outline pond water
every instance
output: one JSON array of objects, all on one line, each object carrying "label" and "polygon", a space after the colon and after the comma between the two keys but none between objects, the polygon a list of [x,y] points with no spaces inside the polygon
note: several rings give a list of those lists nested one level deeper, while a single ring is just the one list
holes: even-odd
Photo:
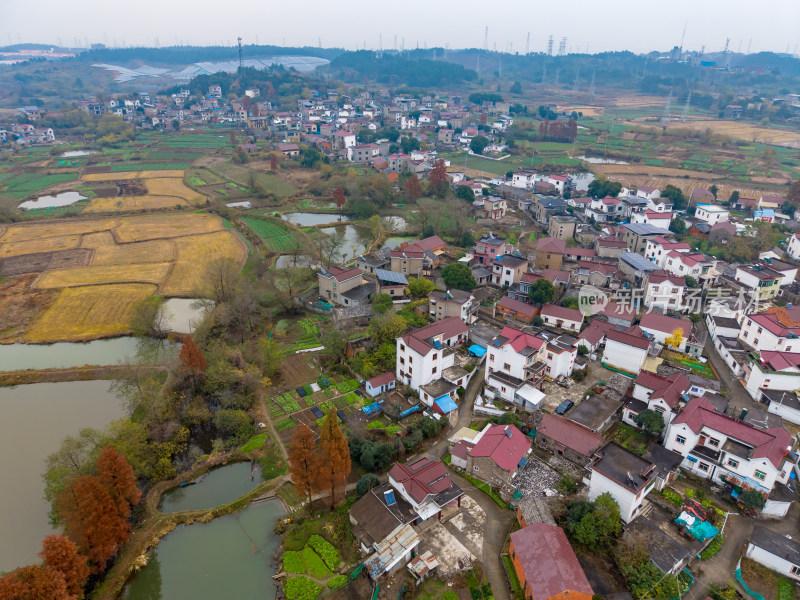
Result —
[{"label": "pond water", "polygon": [[592,164],[605,164],[628,165],[629,162],[612,159],[609,159],[597,157],[588,157],[583,155],[576,158]]},{"label": "pond water", "polygon": [[249,201],[238,201],[240,202],[235,202],[227,203],[226,205],[227,207],[236,208],[242,208],[249,209],[252,207],[252,203]]},{"label": "pond water", "polygon": [[390,237],[386,239],[383,245],[383,248],[394,249],[402,243],[414,239],[413,237],[393,236],[395,237]]},{"label": "pond water", "polygon": [[140,357],[153,364],[168,359],[178,351],[178,345],[156,340],[126,336],[104,340],[97,340],[86,343],[58,343],[45,345],[12,344],[0,345],[0,371],[35,369],[35,370],[78,367],[85,365],[112,365],[130,358]]},{"label": "pond water", "polygon": [[342,239],[342,243],[338,250],[333,257],[334,261],[346,261],[351,259],[364,253],[373,240],[370,228],[366,227],[357,227],[350,225],[337,225],[337,226],[319,229],[324,233],[337,236]]},{"label": "pond water", "polygon": [[276,268],[281,269],[292,267],[315,267],[319,265],[318,261],[306,256],[301,255],[296,257],[289,255],[280,255],[276,261]]},{"label": "pond water", "polygon": [[[285,213],[280,215],[282,219],[301,226],[312,226],[332,223],[340,220],[339,215],[330,213],[324,214],[301,212],[294,213]],[[348,221],[349,217],[346,215],[341,215],[341,221]]]},{"label": "pond water", "polygon": [[46,457],[58,449],[64,437],[77,434],[84,427],[104,428],[109,422],[124,416],[121,402],[109,389],[110,381],[81,381],[77,382],[43,383],[0,388],[0,477],[3,486],[0,495],[0,572],[9,571],[19,566],[37,562],[42,538],[55,531],[48,524],[49,503],[43,498],[44,486],[42,479]]},{"label": "pond water", "polygon": [[279,500],[254,504],[239,513],[224,516],[203,524],[180,525],[160,542],[149,556],[148,564],[133,577],[123,590],[122,600],[168,600],[184,598],[195,600],[218,600],[224,598],[244,600],[276,599],[276,585],[272,577],[276,572],[273,559],[280,546],[280,537],[273,532],[274,522],[286,514]]},{"label": "pond water", "polygon": [[590,183],[595,180],[595,175],[591,173],[587,172],[571,176],[571,179],[574,184],[577,191],[587,191]]},{"label": "pond water", "polygon": [[94,154],[96,153],[96,151],[88,150],[77,150],[75,151],[68,151],[61,154],[61,157],[67,158],[70,157],[84,156]]},{"label": "pond water", "polygon": [[86,198],[86,197],[74,191],[60,193],[54,196],[41,196],[35,200],[26,201],[19,204],[18,208],[31,209],[51,208],[67,206],[75,203]]},{"label": "pond water", "polygon": [[161,309],[165,317],[167,330],[178,333],[192,333],[206,315],[206,310],[198,304],[200,301],[196,299],[172,298],[164,302]]},{"label": "pond water", "polygon": [[261,468],[256,462],[251,472],[251,466],[249,462],[240,462],[214,469],[196,480],[194,484],[171,489],[163,495],[159,509],[164,513],[188,510],[199,510],[211,508],[225,504],[247,493],[263,481]]},{"label": "pond water", "polygon": [[406,230],[408,226],[408,222],[404,217],[398,216],[386,216],[381,218],[382,223],[385,228],[390,231],[398,232],[402,232]]}]

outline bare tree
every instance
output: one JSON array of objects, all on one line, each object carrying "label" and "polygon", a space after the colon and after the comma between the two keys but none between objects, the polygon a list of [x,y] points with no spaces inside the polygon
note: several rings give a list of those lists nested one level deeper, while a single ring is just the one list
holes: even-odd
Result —
[{"label": "bare tree", "polygon": [[214,260],[208,265],[205,275],[206,293],[218,304],[229,301],[233,296],[236,289],[240,281],[240,268],[236,261],[227,257],[223,257]]}]

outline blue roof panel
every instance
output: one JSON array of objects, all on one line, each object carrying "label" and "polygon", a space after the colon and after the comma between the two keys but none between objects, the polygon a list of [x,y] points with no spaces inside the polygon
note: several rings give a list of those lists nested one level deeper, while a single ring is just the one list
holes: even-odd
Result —
[{"label": "blue roof panel", "polygon": [[447,414],[457,409],[458,407],[449,395],[445,395],[435,400],[435,404],[439,407],[443,414]]}]

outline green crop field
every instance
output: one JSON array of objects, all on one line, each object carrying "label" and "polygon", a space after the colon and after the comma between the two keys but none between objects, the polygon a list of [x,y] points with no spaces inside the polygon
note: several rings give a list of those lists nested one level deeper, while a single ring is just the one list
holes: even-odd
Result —
[{"label": "green crop field", "polygon": [[248,225],[257,235],[263,239],[269,249],[276,252],[294,250],[298,243],[294,235],[283,226],[270,220],[247,217],[243,217],[242,221]]},{"label": "green crop field", "polygon": [[47,175],[41,175],[37,173],[23,173],[7,180],[3,182],[2,187],[4,187],[7,194],[17,199],[24,197],[29,194],[37,192],[55,184],[70,181],[77,180],[79,176],[78,173],[62,173]]},{"label": "green crop field", "polygon": [[127,164],[111,165],[111,171],[114,172],[144,171],[149,170],[181,170],[186,169],[189,165],[189,163],[149,163],[147,164]]}]

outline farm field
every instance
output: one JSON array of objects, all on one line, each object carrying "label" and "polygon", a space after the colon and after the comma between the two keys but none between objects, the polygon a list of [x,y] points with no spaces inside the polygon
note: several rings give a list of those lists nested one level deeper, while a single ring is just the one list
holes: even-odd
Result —
[{"label": "farm field", "polygon": [[[122,217],[117,219],[80,219],[38,223],[11,224],[0,229],[0,275],[26,277],[35,276],[31,289],[56,292],[56,299],[47,311],[37,316],[28,315],[28,331],[18,330],[13,340],[40,343],[72,340],[79,341],[122,334],[129,331],[130,312],[134,303],[154,293],[170,296],[189,296],[203,293],[205,268],[214,258],[227,257],[243,266],[248,251],[236,232],[225,229],[221,218],[205,213],[173,214]],[[0,313],[17,303],[18,294],[0,298]]]},{"label": "farm field", "polygon": [[84,181],[100,182],[107,181],[113,181],[133,179],[170,178],[182,178],[184,173],[183,169],[178,170],[174,169],[170,170],[138,171],[99,173],[91,173],[85,174],[80,178]]},{"label": "farm field", "polygon": [[147,196],[123,196],[103,198],[95,198],[89,201],[83,212],[87,213],[126,212],[172,208],[179,206],[189,206],[188,202],[184,199],[170,196],[145,195]]},{"label": "farm field", "polygon": [[297,246],[298,242],[294,234],[283,224],[273,220],[248,217],[243,217],[242,221],[255,232],[258,236],[262,238],[269,249],[275,252],[288,251],[292,250]]},{"label": "farm field", "polygon": [[203,203],[205,199],[202,195],[184,185],[182,180],[174,178],[157,178],[146,179],[145,185],[149,193],[155,196],[171,196],[184,199],[191,204],[197,206]]}]

